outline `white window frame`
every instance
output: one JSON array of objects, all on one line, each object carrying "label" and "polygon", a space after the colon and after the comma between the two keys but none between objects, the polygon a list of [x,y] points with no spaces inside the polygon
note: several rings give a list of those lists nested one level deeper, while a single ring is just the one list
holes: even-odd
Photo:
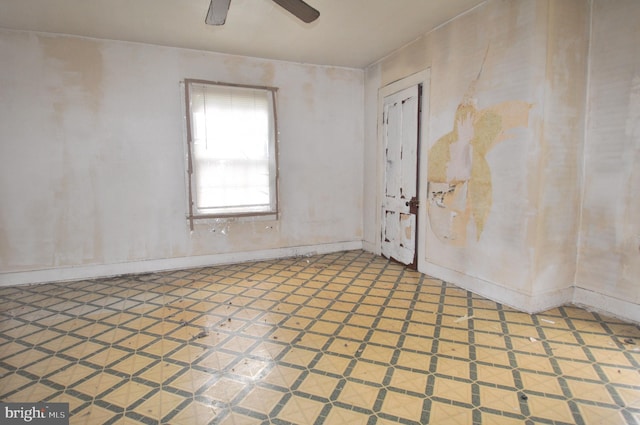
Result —
[{"label": "white window frame", "polygon": [[[194,227],[194,220],[201,219],[210,219],[271,216],[277,219],[278,213],[278,155],[276,94],[278,89],[274,87],[247,85],[227,83],[196,79],[184,79],[185,114],[186,122],[187,144],[186,149],[188,197],[188,219],[192,231]],[[197,192],[197,166],[194,166],[195,159],[194,148],[195,132],[192,108],[192,89],[193,85],[208,85],[232,89],[244,90],[248,89],[267,92],[271,99],[270,109],[269,148],[269,204],[262,204],[258,208],[250,206],[221,207],[218,212],[214,209],[202,210],[198,208],[196,200]]]}]

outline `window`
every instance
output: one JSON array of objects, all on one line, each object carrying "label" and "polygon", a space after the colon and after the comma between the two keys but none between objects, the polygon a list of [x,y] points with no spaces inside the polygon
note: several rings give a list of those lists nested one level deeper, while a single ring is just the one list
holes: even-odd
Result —
[{"label": "window", "polygon": [[189,196],[189,217],[192,228],[194,219],[207,218],[266,215],[277,214],[277,174],[275,88],[234,85],[187,79],[185,83],[186,116],[187,122],[187,148]]}]

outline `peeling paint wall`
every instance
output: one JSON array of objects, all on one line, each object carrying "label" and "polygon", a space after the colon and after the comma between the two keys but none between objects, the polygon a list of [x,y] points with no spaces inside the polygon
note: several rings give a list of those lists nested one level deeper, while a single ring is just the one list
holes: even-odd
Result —
[{"label": "peeling paint wall", "polygon": [[[14,274],[38,271],[38,280],[54,279],[64,271],[84,267],[85,274],[115,274],[128,271],[120,265],[144,261],[158,268],[180,265],[201,257],[211,262],[247,259],[252,253],[291,252],[299,247],[361,247],[363,187],[363,70],[302,65],[147,45],[0,30],[0,283],[15,281]],[[199,222],[191,233],[186,218],[186,195],[184,155],[184,129],[180,83],[185,77],[244,84],[279,86],[278,102],[280,189],[280,220],[266,221]]]},{"label": "peeling paint wall", "polygon": [[[540,88],[545,73],[545,17],[541,10],[545,2],[489,1],[436,30],[426,34],[368,69],[366,75],[378,75],[380,87],[427,68],[431,69],[428,127],[428,145],[421,148],[428,156],[427,179],[429,199],[421,206],[428,209],[428,227],[426,240],[420,242],[428,264],[435,266],[428,273],[459,283],[470,278],[476,284],[476,292],[501,295],[510,291],[517,295],[530,293],[533,269],[531,254],[534,247],[536,205],[528,200],[537,198],[536,188],[529,183],[535,179],[540,128],[544,92]],[[513,305],[520,302],[505,296],[502,300]],[[367,142],[366,149],[375,149],[374,144]],[[372,241],[375,235],[366,234]]]},{"label": "peeling paint wall", "polygon": [[640,55],[640,3],[634,0],[623,0],[612,2],[605,0],[594,0],[592,8],[592,22],[586,140],[584,152],[584,196],[578,260],[576,302],[611,310],[640,322]]},{"label": "peeling paint wall", "polygon": [[486,221],[491,210],[493,197],[491,169],[487,161],[487,155],[494,145],[509,138],[508,131],[516,127],[528,127],[529,110],[533,105],[520,101],[505,102],[479,111],[476,106],[477,99],[470,93],[457,108],[452,131],[441,137],[434,143],[427,153],[428,159],[428,215],[431,230],[443,242],[461,246],[467,246],[467,228],[471,225],[476,238],[480,240]]},{"label": "peeling paint wall", "polygon": [[[427,202],[429,227],[422,245],[429,273],[523,310],[536,311],[571,301],[576,269],[576,248],[579,231],[588,44],[589,2],[585,0],[490,0],[392,54],[367,70],[366,88],[375,80],[381,87],[427,68],[431,68],[431,92],[428,122],[428,181]],[[365,152],[376,147],[369,140]],[[367,233],[364,239],[373,240],[376,235]],[[365,215],[365,229],[372,218]]]}]

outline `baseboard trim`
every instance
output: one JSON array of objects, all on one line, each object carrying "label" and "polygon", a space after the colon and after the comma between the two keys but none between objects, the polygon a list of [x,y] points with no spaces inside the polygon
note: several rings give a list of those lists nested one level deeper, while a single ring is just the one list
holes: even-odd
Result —
[{"label": "baseboard trim", "polygon": [[126,274],[144,273],[236,263],[300,256],[323,254],[336,252],[362,249],[363,241],[347,241],[347,242],[289,247],[254,251],[206,255],[186,257],[128,262],[124,263],[89,265],[35,270],[5,273],[0,273],[0,286],[10,286],[26,284],[34,284],[61,281],[68,281],[109,277]]},{"label": "baseboard trim", "polygon": [[375,253],[373,254],[380,255],[380,251],[375,242],[363,241],[363,245],[362,249],[368,252]]},{"label": "baseboard trim", "polygon": [[613,297],[597,292],[592,291],[584,288],[576,287],[574,291],[573,304],[584,308],[588,310],[593,311],[618,318],[626,321],[630,321],[640,325],[640,305],[628,301]]},{"label": "baseboard trim", "polygon": [[453,284],[459,287],[491,300],[530,314],[536,314],[559,306],[569,304],[572,300],[573,288],[569,287],[543,293],[529,294],[500,285],[499,284],[468,275],[448,268],[430,263],[426,263],[425,273],[430,276]]}]

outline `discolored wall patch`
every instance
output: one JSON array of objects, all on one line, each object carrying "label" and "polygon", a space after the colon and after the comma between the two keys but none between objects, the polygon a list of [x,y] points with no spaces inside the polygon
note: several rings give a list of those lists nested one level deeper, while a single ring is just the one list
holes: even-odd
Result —
[{"label": "discolored wall patch", "polygon": [[448,243],[461,246],[466,244],[468,223],[472,220],[475,227],[476,239],[480,238],[492,205],[492,192],[491,169],[486,157],[487,153],[497,144],[509,138],[508,130],[517,127],[527,127],[530,108],[532,104],[522,101],[508,101],[483,109],[478,109],[475,94],[476,79],[471,85],[456,111],[452,131],[439,138],[429,151],[428,156],[428,215],[432,231],[441,240]]},{"label": "discolored wall patch", "polygon": [[53,89],[58,100],[54,106],[57,112],[61,114],[72,101],[74,95],[79,95],[83,102],[95,113],[99,112],[100,102],[104,95],[102,91],[103,79],[103,59],[99,44],[92,40],[70,37],[40,37],[39,41],[46,60],[46,65],[61,71],[62,78],[60,82],[65,89],[64,93],[58,85]]}]

